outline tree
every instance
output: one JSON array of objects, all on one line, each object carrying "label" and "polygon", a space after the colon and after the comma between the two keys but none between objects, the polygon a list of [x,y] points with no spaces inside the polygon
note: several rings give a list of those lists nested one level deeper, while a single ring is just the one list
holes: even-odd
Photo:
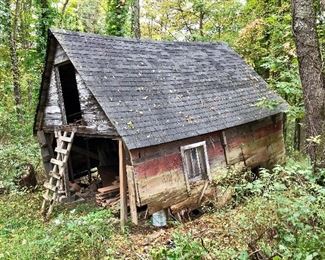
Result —
[{"label": "tree", "polygon": [[255,70],[268,82],[269,86],[284,98],[289,103],[290,107],[289,111],[284,116],[284,135],[287,147],[289,151],[293,148],[300,151],[301,127],[301,120],[304,115],[303,95],[299,75],[298,65],[292,31],[292,18],[291,5],[289,0],[276,1],[258,0],[248,0],[240,18],[245,26],[240,32],[235,45],[236,49]]},{"label": "tree", "polygon": [[143,10],[142,14],[144,18],[141,27],[143,36],[155,39],[182,40],[187,40],[191,41],[196,40],[202,41],[223,40],[231,44],[236,37],[240,28],[239,23],[239,19],[240,12],[243,6],[239,0],[226,0],[222,1],[200,0],[157,0],[153,6],[151,0],[144,0],[142,8]]},{"label": "tree", "polygon": [[132,9],[132,31],[133,35],[136,39],[140,39],[141,35],[140,26],[140,7],[139,0],[133,0]]},{"label": "tree", "polygon": [[45,52],[47,37],[47,32],[49,28],[50,28],[54,21],[54,11],[52,7],[51,9],[50,1],[48,0],[37,0],[36,2],[38,9],[38,13],[37,32],[38,36],[37,41],[37,45],[36,47],[38,55],[43,59]]},{"label": "tree", "polygon": [[107,0],[107,4],[106,25],[106,33],[110,35],[121,36],[125,35],[125,30],[124,26],[125,26],[127,20],[127,16],[128,12],[127,7],[125,0]]},{"label": "tree", "polygon": [[303,89],[303,95],[305,108],[306,134],[307,140],[309,140],[309,144],[307,147],[307,152],[314,163],[318,159],[324,159],[325,145],[324,146],[325,116],[325,82],[323,70],[323,66],[321,56],[318,39],[316,23],[316,15],[312,0],[292,0],[293,29],[299,66],[300,77]]},{"label": "tree", "polygon": [[16,0],[14,6],[14,12],[11,11],[11,0],[6,0],[7,8],[9,13],[7,29],[8,30],[9,42],[8,41],[10,55],[13,84],[13,88],[15,104],[18,117],[22,120],[21,99],[21,94],[20,77],[19,64],[17,50],[17,45],[18,23],[18,19],[20,11],[20,0]]}]

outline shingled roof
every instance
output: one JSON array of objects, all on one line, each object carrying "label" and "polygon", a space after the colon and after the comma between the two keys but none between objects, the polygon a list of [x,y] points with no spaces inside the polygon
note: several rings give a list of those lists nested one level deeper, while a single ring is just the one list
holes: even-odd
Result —
[{"label": "shingled roof", "polygon": [[[172,42],[144,41],[59,30],[51,30],[52,34],[63,48],[77,71],[121,136],[129,149],[151,146],[208,133],[232,127],[263,118],[282,112],[286,109],[286,104],[280,97],[270,90],[264,80],[231,49],[223,43]],[[255,105],[263,98],[278,101],[279,105],[273,109],[263,108]]]}]

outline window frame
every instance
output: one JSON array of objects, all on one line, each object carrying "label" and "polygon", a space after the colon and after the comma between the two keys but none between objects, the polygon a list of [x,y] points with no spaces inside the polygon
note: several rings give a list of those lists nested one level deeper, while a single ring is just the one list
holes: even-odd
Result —
[{"label": "window frame", "polygon": [[[202,142],[192,143],[194,144],[185,145],[180,147],[182,160],[183,162],[183,171],[184,173],[187,190],[190,191],[190,184],[201,180],[209,180],[210,181],[212,180],[210,170],[209,160],[207,150],[206,141],[200,141]],[[203,147],[204,163],[205,163],[206,173],[206,178],[208,179],[205,179],[203,175],[201,174],[200,178],[189,179],[189,174],[188,169],[189,169],[188,165],[188,161],[186,158],[185,152],[188,150],[195,148],[200,148],[198,147]]]}]

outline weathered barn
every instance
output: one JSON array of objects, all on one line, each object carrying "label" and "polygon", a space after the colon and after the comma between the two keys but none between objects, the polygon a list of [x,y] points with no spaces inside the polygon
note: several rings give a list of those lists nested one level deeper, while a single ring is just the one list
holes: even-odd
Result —
[{"label": "weathered barn", "polygon": [[[223,43],[171,42],[143,41],[58,30],[50,30],[46,62],[42,82],[34,129],[40,140],[44,164],[47,172],[52,176],[53,164],[60,168],[58,179],[62,178],[67,182],[86,174],[95,167],[100,171],[104,186],[110,187],[114,180],[119,180],[122,221],[126,218],[126,195],[127,189],[133,222],[136,222],[136,208],[142,206],[147,206],[150,213],[179,204],[186,204],[189,198],[200,198],[206,189],[209,182],[220,170],[228,165],[240,164],[252,168],[263,166],[268,167],[282,161],[285,155],[282,131],[283,122],[282,115],[286,108],[286,103],[268,88],[267,84],[233,50]],[[67,140],[69,147],[65,149],[58,147],[58,141]],[[68,132],[74,130],[74,141],[69,145]],[[266,107],[257,105],[263,101],[271,101],[273,106]],[[57,193],[57,182],[45,185]],[[46,197],[51,202],[59,197]],[[62,151],[62,162],[58,159]],[[69,193],[67,183],[65,192]],[[65,157],[69,150],[71,155]]]}]

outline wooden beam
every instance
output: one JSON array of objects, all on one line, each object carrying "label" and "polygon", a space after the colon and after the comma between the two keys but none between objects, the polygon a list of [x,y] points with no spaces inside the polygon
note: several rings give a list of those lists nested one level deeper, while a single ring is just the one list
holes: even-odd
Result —
[{"label": "wooden beam", "polygon": [[129,201],[131,215],[131,219],[133,224],[138,225],[138,217],[137,212],[136,197],[135,188],[134,177],[133,166],[127,166],[127,177],[128,183]]},{"label": "wooden beam", "polygon": [[41,147],[42,148],[47,146],[47,141],[45,136],[44,131],[40,130],[38,131],[37,132],[37,138],[39,143]]},{"label": "wooden beam", "polygon": [[123,144],[123,143],[122,139],[118,140],[119,158],[119,169],[120,189],[120,218],[121,228],[123,232],[127,219],[127,178],[126,173],[125,154]]}]

